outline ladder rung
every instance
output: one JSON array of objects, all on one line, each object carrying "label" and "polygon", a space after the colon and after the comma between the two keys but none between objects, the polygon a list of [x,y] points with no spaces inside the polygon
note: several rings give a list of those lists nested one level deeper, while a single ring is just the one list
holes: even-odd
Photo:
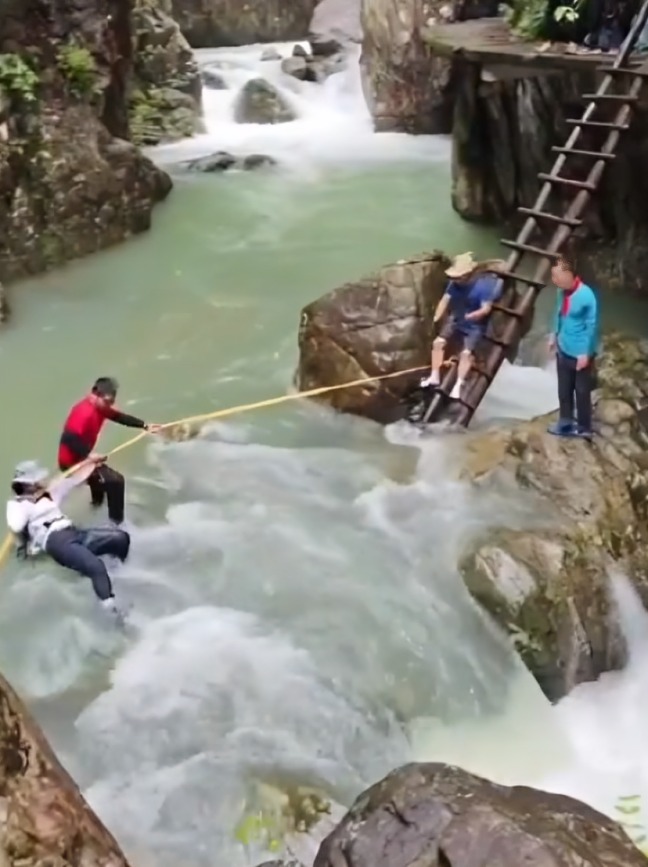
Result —
[{"label": "ladder rung", "polygon": [[575,180],[555,175],[544,173],[539,173],[538,176],[539,180],[546,182],[568,186],[593,192],[597,189],[597,185],[584,181]]},{"label": "ladder rung", "polygon": [[499,239],[502,245],[518,251],[551,259],[553,260],[557,258],[558,254],[556,252],[549,251],[542,248],[527,244],[518,242],[517,240]]},{"label": "ladder rung", "polygon": [[587,157],[590,157],[597,160],[610,161],[614,160],[616,158],[616,154],[597,151],[582,150],[565,147],[554,146],[550,149],[555,153]]},{"label": "ladder rung", "polygon": [[593,121],[571,118],[564,120],[568,125],[575,126],[590,127],[594,128],[611,129],[622,131],[629,130],[629,124],[618,124],[610,122]]},{"label": "ladder rung", "polygon": [[544,288],[546,284],[542,282],[526,276],[514,272],[504,271],[500,271],[498,275],[505,279],[519,281],[536,288]]},{"label": "ladder rung", "polygon": [[609,101],[625,103],[634,103],[638,101],[638,95],[622,94],[611,94],[605,93],[603,94],[593,93],[582,94],[582,99],[590,101]]},{"label": "ladder rung", "polygon": [[524,314],[513,308],[507,307],[503,305],[497,304],[493,304],[492,310],[512,316],[518,318],[524,318]]},{"label": "ladder rung", "polygon": [[546,212],[519,206],[518,211],[522,214],[533,217],[537,219],[542,219],[576,228],[582,225],[583,220],[568,218],[563,216],[559,216]]},{"label": "ladder rung", "polygon": [[628,75],[638,77],[648,77],[648,70],[644,70],[639,66],[635,68],[629,67],[616,67],[603,65],[599,65],[596,70],[613,75]]}]

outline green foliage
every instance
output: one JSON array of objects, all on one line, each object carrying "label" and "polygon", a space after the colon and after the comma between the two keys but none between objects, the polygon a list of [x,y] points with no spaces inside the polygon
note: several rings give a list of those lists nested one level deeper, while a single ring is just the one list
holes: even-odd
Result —
[{"label": "green foliage", "polygon": [[[632,841],[643,854],[648,856],[648,838],[645,826],[640,822],[635,820],[640,817],[641,809],[641,795],[620,796],[614,809],[623,817],[618,820]],[[628,821],[631,816],[635,821]]]},{"label": "green foliage", "polygon": [[276,837],[275,820],[260,813],[244,816],[235,828],[235,838],[246,848],[254,844],[259,845],[271,852],[277,852],[281,850],[282,846],[281,840]]},{"label": "green foliage", "polygon": [[97,77],[97,68],[94,58],[88,49],[82,46],[73,44],[60,47],[57,56],[58,65],[68,84],[71,91],[79,96],[84,96],[94,91]]},{"label": "green foliage", "polygon": [[11,96],[20,98],[25,102],[33,102],[36,98],[36,92],[39,81],[38,76],[25,60],[16,54],[0,54],[0,84]]},{"label": "green foliage", "polygon": [[[513,30],[524,39],[535,40],[546,38],[544,32],[547,9],[547,0],[513,0],[512,5],[506,7],[506,17]],[[556,23],[572,24],[578,20],[585,0],[566,0],[554,10],[553,16]]]}]

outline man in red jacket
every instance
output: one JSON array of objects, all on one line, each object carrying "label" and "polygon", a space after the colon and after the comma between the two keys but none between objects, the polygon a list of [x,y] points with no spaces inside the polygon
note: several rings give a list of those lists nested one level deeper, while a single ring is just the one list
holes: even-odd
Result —
[{"label": "man in red jacket", "polygon": [[146,423],[140,418],[123,413],[114,407],[118,389],[118,382],[110,376],[97,379],[90,393],[71,409],[66,420],[60,440],[58,462],[60,470],[64,471],[89,457],[103,462],[87,479],[91,492],[92,505],[99,508],[107,498],[109,519],[118,526],[124,521],[125,497],[125,481],[122,475],[105,464],[106,457],[96,455],[93,451],[105,421],[109,420],[128,427],[139,428],[155,434],[160,429],[160,425]]}]

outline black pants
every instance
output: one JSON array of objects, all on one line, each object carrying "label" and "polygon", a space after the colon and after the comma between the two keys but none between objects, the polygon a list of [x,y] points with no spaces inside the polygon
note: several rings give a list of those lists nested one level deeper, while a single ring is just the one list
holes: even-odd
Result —
[{"label": "black pants", "polygon": [[123,561],[127,558],[130,546],[130,537],[127,532],[118,528],[92,528],[84,530],[71,527],[52,532],[48,537],[45,548],[47,554],[60,565],[91,579],[95,593],[101,601],[113,596],[112,585],[106,567],[99,556],[108,555],[117,557]]},{"label": "black pants", "polygon": [[592,392],[595,384],[594,369],[594,359],[590,358],[589,365],[581,370],[576,369],[576,358],[557,351],[557,369],[559,408],[560,421],[572,422],[574,418],[574,409],[576,409],[576,418],[579,429],[588,432],[592,430]]},{"label": "black pants", "polygon": [[[121,474],[108,466],[104,465],[97,468],[87,479],[87,483],[90,488],[92,505],[96,507],[102,506],[105,498],[107,501],[109,519],[118,525],[124,521],[125,503],[125,479]],[[69,466],[60,466],[61,471],[68,470]]]}]

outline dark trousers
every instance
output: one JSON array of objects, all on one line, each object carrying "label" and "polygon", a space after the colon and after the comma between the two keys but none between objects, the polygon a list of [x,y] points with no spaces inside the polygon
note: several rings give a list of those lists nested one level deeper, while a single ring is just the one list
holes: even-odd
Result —
[{"label": "dark trousers", "polygon": [[93,528],[85,530],[71,527],[52,532],[48,537],[45,548],[46,552],[55,562],[88,578],[92,581],[94,592],[101,601],[110,598],[113,594],[111,581],[106,568],[100,557],[106,555],[114,556],[123,561],[127,558],[130,546],[130,537],[127,532],[118,528]]},{"label": "dark trousers", "polygon": [[[108,466],[104,465],[97,468],[89,477],[86,482],[90,488],[92,505],[96,507],[102,506],[105,498],[107,501],[109,519],[118,525],[124,521],[125,503],[125,479],[121,474]],[[69,470],[69,466],[59,466],[62,471]]]},{"label": "dark trousers", "polygon": [[594,359],[590,358],[588,366],[581,370],[576,369],[576,358],[557,351],[557,368],[559,411],[560,421],[572,422],[574,418],[574,408],[576,412],[576,419],[579,429],[588,432],[592,430],[592,393],[594,386]]}]

